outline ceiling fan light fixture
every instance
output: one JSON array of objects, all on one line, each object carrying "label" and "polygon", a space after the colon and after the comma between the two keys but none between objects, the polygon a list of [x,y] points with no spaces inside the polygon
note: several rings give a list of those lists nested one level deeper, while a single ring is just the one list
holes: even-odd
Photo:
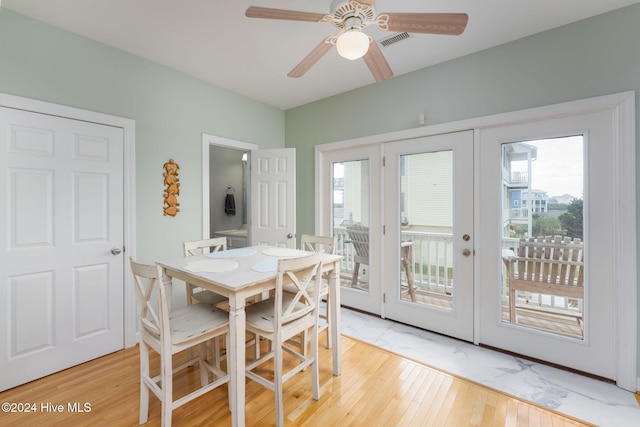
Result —
[{"label": "ceiling fan light fixture", "polygon": [[368,35],[362,32],[358,29],[354,28],[344,32],[344,33],[339,36],[336,42],[336,47],[339,55],[347,59],[354,60],[363,57],[368,51],[370,41]]}]

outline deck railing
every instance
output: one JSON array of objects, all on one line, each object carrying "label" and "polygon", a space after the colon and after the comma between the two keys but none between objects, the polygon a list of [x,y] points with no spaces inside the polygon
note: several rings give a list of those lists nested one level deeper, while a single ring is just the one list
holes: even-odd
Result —
[{"label": "deck railing", "polygon": [[[409,241],[413,242],[412,248],[413,268],[411,272],[413,278],[413,282],[417,292],[435,292],[443,294],[452,294],[454,285],[453,270],[453,235],[449,233],[440,233],[411,230],[401,230],[401,238],[403,242]],[[547,309],[573,312],[581,310],[582,301],[573,301],[563,297],[537,294],[520,295],[531,306]],[[345,227],[335,227],[334,232],[337,242],[336,253],[343,256],[341,268],[345,276],[351,277],[354,267],[354,249],[352,244],[348,243],[349,237]],[[502,238],[503,255],[511,253],[517,253],[519,238]],[[508,301],[508,285],[504,264],[503,266],[501,282],[502,296],[504,301]],[[362,270],[357,281],[367,283],[368,279],[367,269]],[[403,272],[399,275],[404,285],[406,283],[406,276]]]},{"label": "deck railing", "polygon": [[[451,294],[453,289],[453,238],[452,234],[417,231],[413,230],[402,230],[401,234],[403,242],[411,241],[413,244],[411,249],[413,265],[412,273],[414,286],[418,290]],[[352,244],[348,243],[349,237],[345,227],[335,227],[334,232],[337,242],[336,253],[342,255],[343,259],[341,267],[342,271],[350,275],[354,268],[354,249]],[[359,275],[359,281],[368,281],[367,273]],[[404,273],[399,275],[406,284],[406,277]]]}]

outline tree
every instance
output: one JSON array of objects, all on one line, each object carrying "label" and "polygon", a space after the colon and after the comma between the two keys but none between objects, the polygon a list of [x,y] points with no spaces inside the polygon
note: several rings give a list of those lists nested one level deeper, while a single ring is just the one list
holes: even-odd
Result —
[{"label": "tree", "polygon": [[573,199],[567,207],[567,212],[560,215],[558,219],[566,231],[566,235],[570,237],[583,239],[583,199]]},{"label": "tree", "polygon": [[533,236],[547,236],[560,235],[564,233],[563,226],[557,217],[553,216],[545,215],[541,215],[535,212],[533,215],[532,232]]}]

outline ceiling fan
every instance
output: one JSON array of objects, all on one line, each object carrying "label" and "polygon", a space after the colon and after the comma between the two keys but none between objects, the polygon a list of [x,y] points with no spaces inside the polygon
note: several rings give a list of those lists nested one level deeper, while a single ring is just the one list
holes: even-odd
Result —
[{"label": "ceiling fan", "polygon": [[370,35],[361,30],[371,24],[384,31],[448,35],[460,35],[467,25],[468,15],[463,13],[386,13],[376,14],[374,4],[376,0],[333,0],[330,6],[331,14],[326,14],[250,6],[245,13],[246,17],[254,18],[331,23],[341,31],[326,38],[317,46],[299,63],[287,75],[294,78],[301,77],[335,45],[340,55],[348,59],[357,59],[362,57],[377,82],[385,80],[393,76],[393,72],[377,44]]}]

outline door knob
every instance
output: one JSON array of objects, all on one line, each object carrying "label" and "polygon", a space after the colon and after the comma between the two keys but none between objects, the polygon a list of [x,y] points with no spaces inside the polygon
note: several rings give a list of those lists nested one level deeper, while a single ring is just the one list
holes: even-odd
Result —
[{"label": "door knob", "polygon": [[119,255],[122,251],[122,249],[117,247],[113,247],[111,250],[111,253],[114,255]]},{"label": "door knob", "polygon": [[287,236],[288,239],[291,239],[295,236],[291,233],[289,233]]},{"label": "door knob", "polygon": [[465,249],[462,251],[462,255],[466,257],[467,257],[471,255],[471,251],[469,249]]}]

